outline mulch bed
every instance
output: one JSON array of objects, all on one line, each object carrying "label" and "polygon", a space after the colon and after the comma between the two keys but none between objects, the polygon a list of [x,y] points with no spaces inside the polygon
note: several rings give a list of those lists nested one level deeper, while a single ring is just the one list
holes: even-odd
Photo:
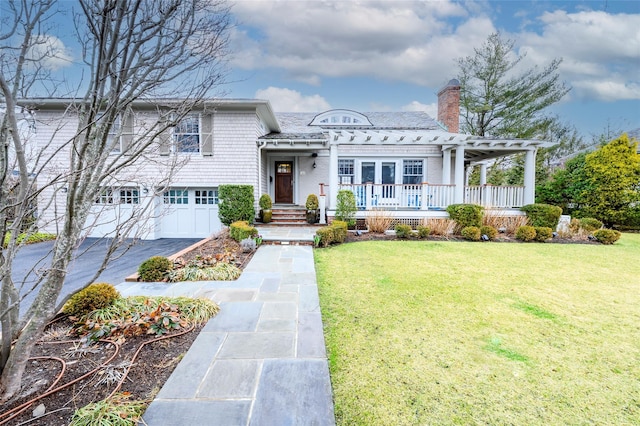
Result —
[{"label": "mulch bed", "polygon": [[[71,327],[71,322],[64,318],[48,327],[45,337],[35,347],[23,377],[21,393],[22,397],[2,406],[0,413],[0,424],[8,419],[4,414],[28,401],[32,401],[47,390],[60,374],[63,365],[50,357],[57,357],[65,361],[65,370],[61,379],[54,387],[59,388],[93,370],[98,370],[85,378],[50,395],[32,402],[24,412],[8,421],[7,425],[20,425],[25,424],[47,426],[57,425],[64,426],[68,425],[76,409],[105,398],[115,389],[118,383],[99,383],[107,377],[108,371],[102,365],[106,363],[113,367],[127,365],[131,360],[142,343],[155,339],[156,335],[149,335],[130,337],[118,345],[118,350],[114,359],[108,361],[115,352],[115,345],[101,342],[83,349],[81,340],[67,336],[63,331]],[[163,385],[197,336],[202,326],[198,326],[187,333],[157,341],[146,345],[137,356],[119,392],[127,392],[132,400],[144,400],[150,402]],[[33,412],[40,405],[44,406],[44,415],[34,419]],[[119,373],[125,368],[115,368]]]}]

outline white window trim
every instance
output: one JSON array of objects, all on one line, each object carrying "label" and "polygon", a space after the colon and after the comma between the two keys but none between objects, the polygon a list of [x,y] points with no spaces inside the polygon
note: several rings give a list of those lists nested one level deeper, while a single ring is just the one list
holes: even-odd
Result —
[{"label": "white window trim", "polygon": [[[175,154],[184,155],[198,155],[202,153],[202,119],[202,115],[198,113],[193,113],[185,115],[172,129],[171,136],[171,141],[170,152]],[[179,135],[197,135],[198,139],[197,147],[197,151],[182,151],[178,149],[179,144],[176,138]],[[198,127],[198,133],[177,133],[176,129],[184,119],[185,120],[190,118],[196,118]]]}]

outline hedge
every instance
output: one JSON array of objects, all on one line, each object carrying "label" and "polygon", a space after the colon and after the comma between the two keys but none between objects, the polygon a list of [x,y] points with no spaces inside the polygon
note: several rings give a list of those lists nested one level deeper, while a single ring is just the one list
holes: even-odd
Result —
[{"label": "hedge", "polygon": [[253,186],[249,185],[219,185],[219,217],[222,223],[228,226],[234,222],[241,221],[246,221],[252,224],[255,216],[254,201]]}]

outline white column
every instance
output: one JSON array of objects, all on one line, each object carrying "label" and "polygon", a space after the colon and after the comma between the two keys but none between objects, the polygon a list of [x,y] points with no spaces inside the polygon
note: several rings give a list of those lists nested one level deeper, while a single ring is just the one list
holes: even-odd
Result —
[{"label": "white column", "polygon": [[331,210],[335,209],[337,204],[338,180],[338,146],[330,142],[331,143],[330,147],[329,170],[329,203],[328,208]]},{"label": "white column", "polygon": [[536,150],[526,150],[524,173],[524,204],[526,205],[531,204],[535,202],[535,166]]},{"label": "white column", "polygon": [[451,149],[445,149],[443,152],[442,176],[442,184],[450,184],[451,170]]},{"label": "white column", "polygon": [[465,149],[463,145],[456,146],[455,163],[455,171],[454,169],[455,177],[454,182],[455,186],[454,191],[454,203],[459,204],[464,203],[464,184],[465,178],[464,155]]},{"label": "white column", "polygon": [[486,185],[487,175],[487,166],[485,163],[481,163],[479,164],[480,168],[480,185]]}]

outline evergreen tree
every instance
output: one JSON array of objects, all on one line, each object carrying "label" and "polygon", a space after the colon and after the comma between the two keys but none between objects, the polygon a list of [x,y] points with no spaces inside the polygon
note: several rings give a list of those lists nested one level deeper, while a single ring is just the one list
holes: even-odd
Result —
[{"label": "evergreen tree", "polygon": [[557,70],[562,60],[555,59],[541,71],[536,66],[516,75],[514,71],[524,56],[520,55],[513,57],[514,40],[503,40],[499,33],[493,33],[480,48],[476,48],[473,56],[458,59],[459,71],[458,79],[461,85],[461,105],[463,120],[462,130],[473,135],[485,136],[521,138],[531,138],[542,135],[552,123],[554,119],[542,114],[547,107],[557,102],[570,90],[559,78]]},{"label": "evergreen tree", "polygon": [[627,221],[632,210],[640,200],[640,156],[637,151],[638,143],[634,138],[631,142],[626,134],[622,134],[619,138],[615,139],[585,157],[585,173],[590,189],[585,193],[586,213],[602,221],[608,226],[616,224],[621,224]]}]

